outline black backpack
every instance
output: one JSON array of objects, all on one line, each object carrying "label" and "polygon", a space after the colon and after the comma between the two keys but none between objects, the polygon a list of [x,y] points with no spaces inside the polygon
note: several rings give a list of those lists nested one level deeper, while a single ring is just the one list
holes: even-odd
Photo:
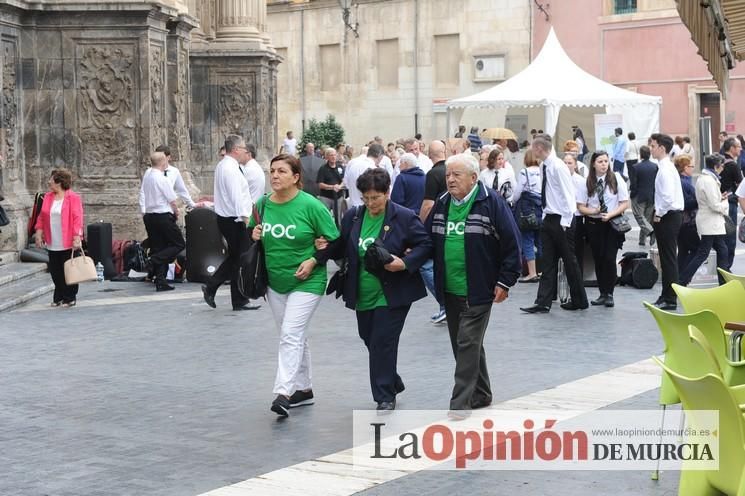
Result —
[{"label": "black backpack", "polygon": [[123,255],[124,263],[123,268],[125,273],[127,273],[131,270],[138,272],[148,272],[147,263],[147,258],[142,244],[137,241],[132,241],[125,249]]},{"label": "black backpack", "polygon": [[651,289],[657,281],[659,276],[658,271],[651,259],[647,258],[647,252],[627,252],[623,254],[622,259],[619,263],[621,266],[621,275],[619,279],[619,284],[631,286],[640,289]]}]

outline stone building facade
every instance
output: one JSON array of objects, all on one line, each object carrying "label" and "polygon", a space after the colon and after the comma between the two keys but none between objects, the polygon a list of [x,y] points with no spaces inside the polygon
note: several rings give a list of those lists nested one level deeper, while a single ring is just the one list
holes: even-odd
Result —
[{"label": "stone building facade", "polygon": [[[279,68],[278,101],[280,138],[288,130],[294,130],[297,137],[311,118],[322,119],[332,113],[345,128],[347,142],[357,146],[378,135],[389,141],[420,132],[428,139],[454,134],[452,129],[446,132],[444,102],[484,90],[512,76],[527,66],[530,60],[531,26],[530,0],[357,0],[353,2],[334,0],[270,1],[268,5],[267,30],[277,51],[285,59]],[[464,123],[488,123],[488,116],[479,120],[465,115]],[[346,26],[342,5],[350,5]]]},{"label": "stone building facade", "polygon": [[263,0],[189,0],[188,6],[173,0],[146,2],[115,0],[99,3],[45,0],[33,2],[1,0],[0,5],[0,66],[2,70],[2,100],[0,104],[0,189],[6,198],[3,205],[14,222],[0,232],[0,251],[15,251],[25,246],[27,215],[34,193],[45,191],[48,175],[54,167],[70,167],[76,178],[74,189],[83,195],[87,224],[100,219],[114,224],[115,238],[142,237],[144,231],[137,206],[140,177],[149,164],[149,153],[161,143],[170,145],[173,163],[182,170],[185,180],[197,195],[199,189],[211,192],[211,176],[223,135],[241,133],[255,143],[264,157],[276,147],[276,68],[279,61],[263,29],[267,6]]}]

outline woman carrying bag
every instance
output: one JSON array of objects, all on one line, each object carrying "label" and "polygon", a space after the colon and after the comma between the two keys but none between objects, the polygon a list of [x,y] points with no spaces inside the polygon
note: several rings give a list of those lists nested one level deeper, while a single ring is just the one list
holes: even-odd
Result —
[{"label": "woman carrying bag", "polygon": [[[727,198],[730,192],[721,193],[719,175],[723,168],[723,157],[717,154],[705,157],[705,168],[695,184],[695,193],[698,206],[695,221],[700,240],[696,250],[680,273],[680,285],[687,286],[702,263],[707,259],[712,248],[715,250],[717,267],[727,271],[731,270],[728,264],[728,250],[725,240],[726,229],[725,222],[729,220],[728,215],[729,210]],[[719,274],[719,283],[724,284],[723,277]]]},{"label": "woman carrying bag", "polygon": [[395,410],[396,395],[404,390],[404,384],[397,372],[397,358],[399,338],[412,302],[427,296],[418,268],[431,257],[432,244],[423,224],[414,212],[389,200],[390,177],[384,169],[368,169],[357,180],[356,185],[362,194],[364,206],[349,210],[343,218],[341,235],[337,242],[327,243],[321,239],[316,246],[323,249],[316,254],[321,264],[330,259],[346,259],[347,269],[342,295],[347,307],[356,311],[359,335],[368,349],[370,386],[379,411]]},{"label": "woman carrying bag", "polygon": [[537,272],[536,259],[540,259],[541,253],[541,243],[539,233],[543,214],[541,197],[542,179],[539,163],[534,157],[531,148],[525,151],[524,162],[525,168],[519,172],[513,197],[515,204],[514,210],[517,224],[521,234],[521,243],[522,253],[527,265],[528,273],[525,277],[520,278],[519,282],[536,283],[540,280]]},{"label": "woman carrying bag", "polygon": [[52,307],[75,307],[78,290],[78,284],[70,285],[65,284],[64,264],[71,256],[73,251],[82,249],[83,219],[83,208],[80,196],[71,189],[72,183],[72,173],[67,169],[54,169],[51,174],[48,183],[50,190],[44,197],[40,214],[37,219],[35,226],[35,244],[38,249],[46,245],[49,257],[48,269],[55,286]]},{"label": "woman carrying bag", "polygon": [[277,395],[271,405],[271,410],[281,416],[288,416],[290,407],[312,404],[311,363],[308,338],[310,321],[325,291],[327,282],[325,265],[318,263],[315,254],[314,240],[321,236],[334,241],[338,236],[338,231],[330,212],[318,199],[302,190],[302,168],[298,158],[283,154],[272,158],[270,165],[270,179],[273,192],[259,200],[255,208],[262,212],[261,225],[252,218],[248,226],[253,227],[252,236],[254,241],[262,241],[265,252],[265,262],[268,279],[267,299],[279,329],[280,335],[277,372],[273,392]]},{"label": "woman carrying bag", "polygon": [[624,214],[629,202],[629,195],[627,186],[620,173],[614,173],[610,165],[608,154],[604,151],[597,151],[592,154],[590,168],[585,188],[577,192],[577,206],[580,212],[585,215],[585,230],[595,262],[595,269],[600,295],[596,300],[590,301],[593,306],[614,307],[613,293],[617,278],[616,258],[619,247],[623,244],[624,235],[614,227],[612,220]]}]

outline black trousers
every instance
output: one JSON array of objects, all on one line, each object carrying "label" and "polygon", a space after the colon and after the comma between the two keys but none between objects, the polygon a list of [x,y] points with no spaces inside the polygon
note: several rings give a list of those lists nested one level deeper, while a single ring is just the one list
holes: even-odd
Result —
[{"label": "black trousers", "polygon": [[450,340],[456,363],[454,377],[454,385],[450,402],[450,410],[469,410],[474,404],[491,402],[492,396],[483,341],[492,308],[492,304],[469,306],[465,297],[445,293],[445,308]]},{"label": "black trousers", "polygon": [[395,308],[381,307],[365,311],[357,311],[358,333],[368,350],[369,358],[369,378],[373,399],[377,402],[390,402],[394,400],[397,394],[404,390],[404,384],[397,372],[397,359],[399,340],[410,305]]},{"label": "black trousers", "polygon": [[588,303],[582,277],[574,251],[574,219],[571,228],[565,230],[560,223],[561,217],[556,214],[547,214],[543,221],[540,231],[542,243],[542,272],[535,304],[550,308],[553,300],[557,285],[558,264],[559,258],[563,260],[570,290],[572,302],[579,307],[587,307]]},{"label": "black trousers", "polygon": [[586,232],[586,227],[584,219],[584,216],[575,216],[573,228],[574,230],[574,238],[569,242],[573,242],[573,248],[580,272],[583,278],[584,255]]},{"label": "black trousers", "polygon": [[617,266],[616,259],[619,246],[619,233],[612,228],[609,223],[593,218],[588,218],[584,221],[587,235],[593,256],[596,275],[599,290],[601,295],[613,295],[614,289],[617,279]]},{"label": "black trousers", "polygon": [[71,255],[72,250],[69,249],[60,251],[48,251],[49,258],[48,269],[54,284],[53,302],[58,303],[69,303],[75,301],[79,286],[78,284],[68,285],[65,283],[64,268],[65,261],[69,260]]},{"label": "black trousers", "polygon": [[[697,250],[689,259],[688,264],[679,272],[680,282],[681,285],[686,286],[689,284],[696,272],[703,262],[707,259],[712,248],[716,251],[716,261],[717,267],[727,271],[730,271],[728,252],[728,248],[725,239],[726,235],[705,235],[701,236],[700,243],[698,243]],[[724,280],[719,273],[718,276],[719,284],[723,284]]]},{"label": "black trousers", "polygon": [[168,269],[168,265],[174,261],[179,253],[185,248],[185,242],[181,230],[176,223],[176,217],[170,213],[146,213],[143,218],[148,237],[150,248],[150,261],[152,265],[155,279],[165,281]]},{"label": "black trousers", "polygon": [[671,286],[673,283],[677,283],[679,279],[679,275],[677,261],[677,241],[682,222],[683,215],[683,211],[670,211],[661,218],[659,222],[654,223],[654,231],[657,242],[660,259],[662,286],[662,291],[659,300],[671,303],[676,303],[677,299],[676,295]]},{"label": "black trousers", "polygon": [[682,224],[678,236],[677,255],[678,273],[681,274],[694,256],[698,249],[700,241],[695,222],[691,224]]},{"label": "black trousers", "polygon": [[218,216],[217,219],[219,229],[227,244],[227,254],[228,256],[212,276],[206,285],[209,292],[214,295],[219,287],[226,281],[230,279],[231,298],[231,302],[234,308],[244,305],[248,301],[239,293],[237,285],[237,280],[240,257],[250,247],[251,241],[250,231],[243,222],[235,222],[236,217],[224,217]]}]

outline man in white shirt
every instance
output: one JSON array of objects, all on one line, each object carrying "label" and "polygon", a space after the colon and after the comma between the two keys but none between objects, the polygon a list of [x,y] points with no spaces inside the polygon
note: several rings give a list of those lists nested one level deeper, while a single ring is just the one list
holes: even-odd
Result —
[{"label": "man in white shirt", "polygon": [[406,152],[414,154],[417,158],[417,165],[425,174],[429,172],[433,166],[432,160],[425,154],[421,153],[419,141],[414,138],[408,138],[404,143]]},{"label": "man in white shirt", "polygon": [[366,156],[353,159],[347,165],[343,180],[345,186],[348,191],[349,196],[348,201],[348,208],[354,208],[363,205],[362,195],[356,185],[357,179],[365,170],[381,166],[382,157],[384,156],[384,150],[382,146],[376,143],[372,143],[368,148]]},{"label": "man in white shirt", "polygon": [[286,136],[283,143],[284,151],[287,154],[295,156],[297,151],[297,141],[294,137],[292,131],[287,131]]},{"label": "man in white shirt", "polygon": [[[180,197],[189,210],[197,206],[192,199],[185,185],[179,169],[170,164],[170,148],[166,145],[160,145],[154,150],[164,154],[166,158],[166,166],[163,174],[171,185],[173,190],[179,199]],[[140,210],[143,215],[145,213],[143,191],[141,187],[139,198]],[[148,174],[151,169],[148,169],[145,174]]]},{"label": "man in white shirt", "polygon": [[674,144],[673,139],[668,135],[657,133],[651,135],[649,147],[652,155],[658,162],[658,171],[655,179],[653,228],[658,247],[661,269],[662,291],[660,296],[655,303],[658,308],[669,311],[677,310],[677,300],[675,292],[671,287],[672,283],[678,283],[679,278],[677,260],[677,238],[682,224],[684,205],[684,199],[680,177],[669,156]]},{"label": "man in white shirt", "polygon": [[252,202],[255,203],[264,195],[266,186],[266,179],[264,171],[260,165],[255,159],[256,155],[256,147],[252,144],[247,144],[246,146],[249,159],[245,165],[241,165],[241,170],[248,183],[250,195]]},{"label": "man in white shirt", "polygon": [[168,266],[185,247],[185,243],[180,229],[176,223],[178,212],[176,203],[177,197],[171,184],[164,174],[167,166],[167,160],[164,152],[155,152],[150,155],[151,167],[143,177],[141,192],[143,219],[147,233],[150,247],[150,256],[149,260],[153,271],[156,291],[161,292],[175,289],[166,280]]},{"label": "man in white shirt", "polygon": [[246,301],[238,290],[237,281],[240,257],[249,248],[251,241],[250,232],[248,228],[253,206],[248,184],[239,166],[250,161],[246,143],[242,137],[235,135],[228,135],[225,141],[226,155],[216,167],[214,175],[214,204],[219,229],[227,244],[227,258],[214,273],[206,285],[202,286],[204,301],[213,308],[217,307],[214,300],[217,290],[225,281],[230,280],[231,300],[234,311],[255,309],[259,307],[245,305]]},{"label": "man in white shirt", "polygon": [[568,168],[553,152],[551,137],[545,134],[537,134],[534,138],[531,146],[535,158],[542,161],[542,181],[541,198],[543,209],[543,219],[540,231],[542,246],[541,264],[543,269],[534,306],[521,308],[522,311],[529,313],[549,313],[557,285],[558,265],[559,258],[563,260],[571,295],[571,300],[561,304],[561,308],[567,310],[578,310],[588,308],[588,302],[580,269],[575,255],[574,240],[576,201],[575,187]]}]

